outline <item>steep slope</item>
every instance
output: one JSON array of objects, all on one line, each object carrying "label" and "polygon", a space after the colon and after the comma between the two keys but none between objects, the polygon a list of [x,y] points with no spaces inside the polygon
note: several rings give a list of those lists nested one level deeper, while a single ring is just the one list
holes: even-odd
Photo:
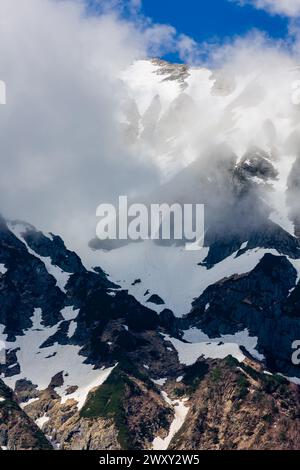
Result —
[{"label": "steep slope", "polygon": [[[102,267],[125,289],[144,305],[149,307],[149,299],[154,295],[159,296],[165,304],[151,305],[158,313],[167,307],[179,318],[189,312],[193,301],[210,285],[228,276],[250,272],[266,253],[284,255],[290,259],[298,272],[300,255],[297,225],[298,211],[298,147],[292,144],[296,138],[296,125],[290,118],[290,97],[286,99],[287,107],[282,100],[275,109],[272,93],[268,84],[272,78],[265,69],[260,75],[253,72],[213,71],[203,68],[194,68],[158,60],[136,62],[121,74],[123,97],[120,104],[120,123],[132,152],[144,159],[154,161],[161,178],[160,185],[149,194],[140,195],[134,202],[144,203],[148,206],[156,203],[205,204],[205,248],[198,253],[184,251],[185,241],[129,243],[123,242],[91,240],[90,247],[99,250],[97,257]],[[111,251],[100,251],[104,248]]]},{"label": "steep slope", "polygon": [[[121,76],[124,86],[124,103],[131,103],[122,125],[137,128],[131,135],[131,145],[146,158],[156,159],[162,174],[161,186],[140,200],[148,206],[152,203],[199,203],[205,205],[205,227],[204,248],[198,252],[189,252],[184,249],[185,241],[149,241],[123,246],[111,245],[108,252],[98,252],[101,264],[119,284],[145,306],[154,298],[161,300],[150,307],[159,312],[169,308],[178,318],[177,327],[183,330],[185,339],[194,343],[194,348],[210,340],[215,344],[225,338],[245,348],[250,354],[263,360],[268,368],[299,381],[298,365],[292,363],[293,343],[299,339],[299,282],[300,264],[298,184],[299,159],[295,124],[289,120],[291,109],[282,103],[273,111],[270,91],[267,85],[270,77],[266,71],[258,75],[220,72],[191,68],[159,61],[142,61],[136,63]],[[90,245],[95,249],[102,249],[104,245],[95,239]]]},{"label": "steep slope", "polygon": [[292,363],[293,344],[300,336],[300,326],[298,309],[291,310],[288,306],[295,305],[297,273],[294,267],[285,257],[266,254],[253,271],[243,275],[236,275],[222,280],[206,289],[200,297],[193,302],[193,309],[187,318],[191,326],[197,327],[210,336],[217,336],[236,333],[247,328],[251,336],[256,336],[258,340],[257,349],[265,358],[268,369],[279,371],[291,377],[299,377],[299,368]]},{"label": "steep slope", "polygon": [[[211,290],[217,289],[218,284],[209,286],[195,304],[193,312],[184,319],[176,319],[156,295],[149,304],[161,308],[160,314],[148,308],[109,280],[101,268],[86,270],[77,255],[69,251],[59,237],[42,233],[27,224],[1,220],[0,242],[1,286],[0,294],[5,314],[1,318],[1,332],[5,351],[1,353],[2,399],[0,405],[0,433],[2,448],[109,449],[225,448],[272,448],[277,447],[298,448],[299,388],[276,376],[262,374],[262,366],[247,359],[248,352],[263,362],[265,355],[270,364],[270,350],[255,322],[249,326],[247,312],[236,326],[233,307],[231,317],[223,318],[221,309],[210,317],[210,308],[204,305]],[[275,300],[286,316],[297,323],[291,312],[298,303],[285,300],[296,281],[298,273],[285,256],[265,255],[261,253],[248,273],[234,278],[246,283],[235,297],[229,293],[225,301],[227,306],[242,302],[244,291],[252,292],[261,316],[270,314]],[[242,253],[216,264],[218,271],[205,281],[211,284],[229,269],[234,273],[237,267],[235,261],[248,255]],[[249,441],[244,418],[254,416],[252,429],[257,438]],[[273,349],[275,371],[288,364]],[[269,410],[279,431],[272,431],[270,440],[265,439],[272,426],[265,417]],[[250,387],[240,375],[255,375],[256,382]],[[210,330],[208,320],[202,324],[201,317],[207,315],[216,326]],[[232,434],[232,422],[238,423],[239,432]],[[137,289],[142,282],[136,277],[132,282]],[[200,330],[199,326],[215,338],[211,339]],[[202,267],[204,271],[213,273],[214,268]],[[10,298],[19,300],[12,305],[6,301]],[[256,388],[260,394],[260,400],[254,399]],[[214,291],[212,309],[218,297]],[[242,262],[240,270],[248,272]],[[261,296],[256,294],[261,283]],[[297,299],[297,288],[292,295]],[[225,271],[219,268],[225,262]],[[230,400],[235,404],[229,407]]]},{"label": "steep slope", "polygon": [[48,450],[52,449],[52,446],[46,438],[39,428],[19,406],[16,398],[11,390],[0,380],[0,450]]},{"label": "steep slope", "polygon": [[45,432],[50,434],[60,449],[132,449],[151,448],[151,443],[158,432],[166,432],[172,419],[173,409],[165,403],[156,386],[145,374],[141,372],[130,362],[124,359],[123,363],[119,363],[102,386],[91,391],[88,396],[86,401],[79,411],[71,398],[61,405],[58,399],[43,393],[38,401],[26,407],[26,412],[34,419],[41,415],[46,417],[43,427]]},{"label": "steep slope", "polygon": [[[179,366],[175,351],[168,351],[168,346],[158,332],[174,324],[174,316],[169,313],[159,318],[155,312],[141,305],[132,297],[108,280],[102,270],[87,271],[75,253],[69,252],[59,237],[42,234],[29,225],[19,222],[6,222],[1,218],[0,245],[0,259],[3,266],[0,277],[2,313],[1,322],[1,339],[6,348],[1,353],[1,374],[4,381],[15,390],[15,399],[24,411],[20,410],[21,416],[26,417],[24,410],[32,419],[26,418],[35,428],[38,424],[48,437],[45,441],[51,441],[48,447],[75,449],[121,448],[130,446],[150,448],[157,432],[166,433],[174,411],[163,399],[155,385],[142,371],[152,364],[152,378],[159,377],[167,363],[176,370]],[[3,418],[6,422],[5,429],[11,449],[14,436],[14,427],[3,413]],[[113,404],[105,404],[112,392],[115,396]],[[21,449],[23,444],[16,439],[16,447]],[[5,401],[3,408],[5,414],[8,405]],[[10,298],[15,300],[14,304],[7,302]]]},{"label": "steep slope", "polygon": [[291,449],[298,450],[300,445],[299,394],[299,387],[291,384],[280,376],[265,374],[259,365],[248,360],[241,364],[229,357],[222,361],[211,361],[206,369],[199,363],[198,369],[189,370],[183,378],[183,384],[177,393],[181,393],[187,388],[194,391],[188,404],[190,408],[184,425],[171,442],[170,449],[217,450],[278,450]]}]

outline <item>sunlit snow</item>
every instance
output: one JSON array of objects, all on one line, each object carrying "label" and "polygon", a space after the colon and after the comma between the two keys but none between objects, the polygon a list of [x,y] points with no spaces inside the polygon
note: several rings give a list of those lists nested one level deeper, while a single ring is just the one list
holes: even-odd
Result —
[{"label": "sunlit snow", "polygon": [[[20,374],[10,377],[3,378],[4,382],[13,389],[18,379],[28,379],[41,390],[46,389],[55,375],[62,371],[64,375],[64,385],[56,390],[58,394],[62,397],[64,402],[70,398],[78,401],[79,407],[83,405],[88,394],[91,389],[102,384],[107,378],[113,368],[103,369],[94,369],[92,365],[88,364],[84,364],[85,358],[79,354],[81,348],[79,346],[54,344],[56,345],[41,349],[40,346],[51,336],[56,332],[60,324],[53,327],[46,327],[41,323],[42,319],[42,313],[41,309],[35,309],[32,328],[26,331],[24,336],[18,336],[15,342],[6,342],[7,349],[16,349],[17,358],[21,369]],[[78,390],[73,395],[66,395],[66,390],[71,386],[77,386]]]},{"label": "sunlit snow", "polygon": [[175,435],[180,429],[184,423],[189,409],[186,405],[187,398],[180,400],[176,400],[172,401],[165,392],[162,392],[162,395],[167,403],[174,408],[174,412],[175,414],[174,419],[171,424],[168,435],[163,439],[160,437],[155,438],[152,445],[152,449],[157,451],[162,450],[167,450],[172,439]]}]

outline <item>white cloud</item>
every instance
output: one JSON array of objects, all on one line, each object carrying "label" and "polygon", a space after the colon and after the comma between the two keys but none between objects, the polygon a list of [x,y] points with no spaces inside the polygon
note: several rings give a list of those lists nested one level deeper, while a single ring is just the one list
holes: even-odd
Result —
[{"label": "white cloud", "polygon": [[240,3],[241,5],[246,4],[250,4],[259,9],[263,9],[273,14],[277,14],[286,16],[291,17],[296,17],[300,16],[300,0],[233,0]]},{"label": "white cloud", "polygon": [[[62,234],[76,248],[90,239],[94,234],[96,222],[95,209],[102,202],[115,202],[120,194],[130,195],[154,186],[160,175],[155,161],[148,157],[150,152],[136,156],[125,144],[115,118],[124,95],[119,73],[136,59],[159,55],[165,50],[179,50],[181,57],[193,62],[198,61],[202,50],[191,38],[178,35],[172,26],[155,24],[138,14],[126,19],[118,13],[118,5],[97,16],[86,15],[82,0],[25,0],[0,0],[0,77],[7,85],[7,104],[0,107],[0,211],[6,216],[25,219],[39,227]],[[257,108],[257,122],[251,122],[244,133],[255,136],[265,119],[272,118],[276,104],[277,115],[288,115],[285,109],[289,102],[290,84],[281,80],[281,69],[288,71],[294,64],[293,58],[279,51],[276,44],[268,45],[264,40],[252,37],[214,49],[210,53],[210,61],[222,67],[230,81],[250,76],[254,71],[267,71],[265,85],[268,99],[264,110]],[[188,139],[184,148],[194,147],[195,154],[199,154],[210,136],[214,137],[225,118],[216,106],[216,98],[209,96],[203,104],[206,112],[195,116],[182,114],[179,128],[176,119],[170,123],[172,134],[181,133]],[[213,124],[211,133],[206,130],[211,116]],[[196,92],[203,93],[202,89],[195,84]]]},{"label": "white cloud", "polygon": [[139,10],[141,8],[142,4],[142,0],[130,0],[131,8],[135,10]]},{"label": "white cloud", "polygon": [[199,45],[195,40],[190,37],[183,34],[179,37],[177,48],[178,46],[179,55],[182,60],[186,62],[195,64],[198,62],[200,53],[200,49]]},{"label": "white cloud", "polygon": [[[7,105],[0,108],[0,212],[7,216],[25,219],[39,226],[59,232],[75,243],[81,236],[87,242],[94,233],[96,207],[103,201],[110,202],[119,195],[146,187],[157,178],[157,171],[153,163],[137,160],[125,146],[115,118],[122,92],[119,73],[136,59],[159,53],[168,46],[173,47],[175,30],[167,26],[153,24],[145,18],[129,19],[120,16],[117,7],[96,16],[85,15],[84,0],[25,0],[0,0],[0,78],[7,84]],[[139,2],[133,1],[132,6],[139,8]]]}]

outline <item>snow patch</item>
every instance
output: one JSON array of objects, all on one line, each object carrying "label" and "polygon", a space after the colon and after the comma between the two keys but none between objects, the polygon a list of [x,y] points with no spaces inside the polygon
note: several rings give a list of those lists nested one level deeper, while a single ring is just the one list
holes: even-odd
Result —
[{"label": "snow patch", "polygon": [[[21,369],[20,373],[12,377],[3,378],[3,381],[10,387],[14,389],[17,380],[26,379],[37,385],[39,391],[46,389],[54,376],[59,372],[64,371],[64,385],[56,390],[65,402],[68,398],[73,398],[79,402],[79,406],[82,406],[90,390],[95,387],[100,385],[109,375],[112,369],[94,369],[94,366],[90,364],[84,364],[85,358],[80,355],[81,346],[65,345],[60,345],[56,344],[46,348],[40,349],[40,346],[51,336],[56,332],[60,324],[52,327],[46,327],[42,325],[42,313],[41,309],[35,309],[32,319],[33,325],[30,329],[24,332],[24,336],[18,336],[15,342],[7,342],[6,346],[8,350],[13,349],[17,349],[17,359]],[[71,386],[77,386],[78,390],[73,395],[66,395],[66,391]],[[29,402],[23,404],[27,406]]]},{"label": "snow patch", "polygon": [[66,307],[64,307],[61,311],[62,317],[63,315],[64,320],[68,321],[76,319],[79,313],[79,309],[75,309],[74,307],[70,306]]},{"label": "snow patch", "polygon": [[[278,256],[277,250],[259,249],[249,250],[236,258],[237,252],[233,254],[210,269],[197,265],[207,257],[208,248],[204,248],[200,251],[188,251],[181,247],[172,246],[166,247],[158,245],[151,240],[140,243],[132,243],[124,247],[110,251],[101,251],[93,252],[93,264],[97,256],[97,261],[110,276],[111,280],[117,282],[124,290],[128,290],[141,304],[159,313],[166,308],[172,310],[176,316],[180,317],[189,312],[194,298],[199,297],[208,286],[235,274],[244,274],[253,270],[267,252]],[[165,301],[165,305],[148,304],[144,294],[147,290],[160,296]],[[133,286],[130,279],[140,278],[142,282]]]},{"label": "snow patch", "polygon": [[215,359],[223,359],[230,355],[236,358],[241,363],[245,358],[238,345],[233,343],[221,344],[204,342],[196,343],[185,343],[177,339],[171,337],[167,335],[164,335],[165,340],[171,342],[175,348],[178,353],[179,360],[181,364],[188,366],[193,364],[201,357]]},{"label": "snow patch", "polygon": [[70,340],[74,335],[77,328],[77,323],[75,321],[71,321],[69,326],[68,333],[67,335]]},{"label": "snow patch", "polygon": [[160,379],[152,379],[153,383],[155,383],[155,384],[160,386],[164,386],[168,379],[166,378],[162,378]]},{"label": "snow patch", "polygon": [[[73,393],[69,395],[65,395],[62,397],[61,404],[65,403],[69,400],[74,399],[77,403],[78,410],[81,410],[85,402],[90,391],[102,385],[107,379],[114,368],[115,367],[111,367],[106,369],[105,368],[95,371],[97,373],[97,377],[90,382],[90,380],[86,385],[79,388]],[[55,389],[59,393],[60,389]]]},{"label": "snow patch", "polygon": [[20,403],[20,407],[23,409],[29,405],[39,400],[39,398],[31,398],[33,399],[29,399],[28,401]]},{"label": "snow patch", "polygon": [[43,415],[43,416],[35,420],[35,422],[40,429],[42,429],[44,425],[48,422],[50,418],[45,415]]},{"label": "snow patch", "polygon": [[251,337],[249,333],[248,329],[236,333],[232,335],[222,335],[216,338],[210,338],[204,333],[200,329],[194,328],[190,328],[189,330],[185,330],[184,333],[183,339],[191,343],[205,343],[220,344],[221,342],[225,344],[235,344],[239,346],[243,346],[253,357],[260,361],[264,360],[264,356],[257,351],[256,349],[258,341],[258,337]]},{"label": "snow patch", "polygon": [[[294,259],[288,258],[289,261],[293,266],[296,270],[297,272],[297,278],[296,285],[300,280],[300,259]],[[292,290],[294,290],[293,288]]]},{"label": "snow patch", "polygon": [[175,435],[181,428],[184,423],[189,410],[189,408],[185,404],[188,398],[173,401],[169,399],[169,398],[165,392],[161,392],[166,402],[174,408],[175,416],[173,421],[171,424],[168,435],[163,440],[160,436],[155,438],[152,444],[152,450],[159,451],[163,450],[167,450],[172,439]]},{"label": "snow patch", "polygon": [[0,263],[0,274],[2,275],[6,274],[7,270],[5,266],[5,265]]}]

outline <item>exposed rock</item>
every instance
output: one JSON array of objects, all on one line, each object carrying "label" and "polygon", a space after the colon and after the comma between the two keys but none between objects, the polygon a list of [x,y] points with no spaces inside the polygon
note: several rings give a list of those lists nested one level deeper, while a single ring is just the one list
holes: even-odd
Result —
[{"label": "exposed rock", "polygon": [[294,304],[289,298],[290,291],[296,286],[297,272],[285,257],[266,254],[253,271],[247,274],[224,279],[206,289],[204,293],[193,303],[193,309],[187,318],[192,325],[196,325],[211,337],[235,333],[247,328],[251,336],[258,336],[258,351],[264,355],[269,369],[279,371],[292,377],[299,375],[299,368],[292,364],[292,343],[300,337],[299,310],[292,310],[291,305],[295,305],[295,300],[298,290],[294,295]]},{"label": "exposed rock", "polygon": [[157,66],[156,74],[166,76],[165,81],[171,80],[172,81],[179,81],[183,90],[188,86],[185,81],[189,76],[189,67],[184,64],[176,64],[170,63],[160,59],[152,59],[152,63]]},{"label": "exposed rock", "polygon": [[190,408],[186,420],[181,429],[171,442],[170,449],[185,450],[269,450],[299,449],[300,443],[300,402],[299,387],[288,383],[283,377],[275,375],[266,375],[258,365],[248,361],[242,364],[230,357],[222,361],[210,361],[209,371],[202,375],[194,388],[194,393],[187,404]]},{"label": "exposed rock", "polygon": [[8,449],[9,450],[39,450],[52,449],[51,445],[38,427],[18,405],[12,391],[7,387],[0,378],[0,446]]},{"label": "exposed rock", "polygon": [[147,301],[147,303],[152,303],[158,305],[164,305],[165,303],[161,297],[156,294],[153,294]]}]

